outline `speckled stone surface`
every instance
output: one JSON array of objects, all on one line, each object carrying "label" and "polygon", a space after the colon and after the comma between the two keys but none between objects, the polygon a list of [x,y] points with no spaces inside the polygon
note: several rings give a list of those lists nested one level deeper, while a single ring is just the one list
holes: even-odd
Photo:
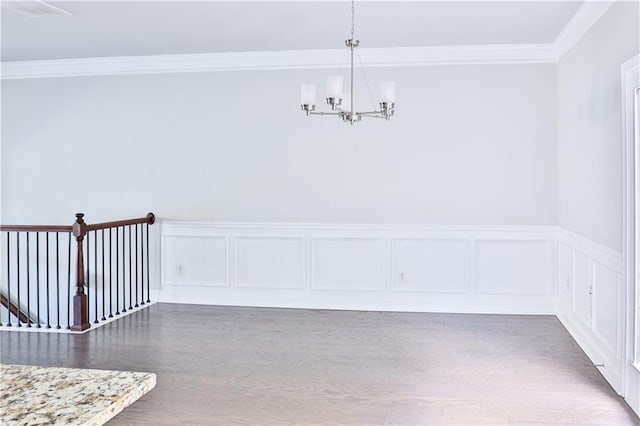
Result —
[{"label": "speckled stone surface", "polygon": [[0,364],[0,425],[102,425],[156,386],[156,375],[151,373],[43,367]]}]

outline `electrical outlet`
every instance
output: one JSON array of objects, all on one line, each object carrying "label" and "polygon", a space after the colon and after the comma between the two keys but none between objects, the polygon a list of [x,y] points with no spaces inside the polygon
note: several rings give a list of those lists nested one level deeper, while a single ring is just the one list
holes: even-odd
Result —
[{"label": "electrical outlet", "polygon": [[407,282],[407,274],[404,272],[400,272],[398,277],[400,282],[404,283]]},{"label": "electrical outlet", "polygon": [[178,276],[182,276],[184,272],[184,266],[182,265],[178,265],[176,269],[177,274]]}]

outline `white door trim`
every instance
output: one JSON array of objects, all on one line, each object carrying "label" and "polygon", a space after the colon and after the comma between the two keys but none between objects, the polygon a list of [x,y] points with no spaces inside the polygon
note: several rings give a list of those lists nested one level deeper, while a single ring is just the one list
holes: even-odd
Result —
[{"label": "white door trim", "polygon": [[637,120],[634,116],[635,93],[640,85],[640,55],[636,55],[621,66],[622,93],[623,159],[623,265],[623,281],[626,289],[625,336],[625,349],[624,394],[629,404],[637,413],[640,409],[640,399],[637,387],[638,381],[632,379],[632,375],[638,374],[637,368],[638,356],[638,343],[636,337],[636,331],[638,324],[638,303],[635,285],[635,278],[638,266],[636,255],[638,251],[638,244],[635,227],[635,213],[640,201],[635,195],[640,163],[638,159],[640,152],[636,147],[636,135],[638,131],[635,127]]}]

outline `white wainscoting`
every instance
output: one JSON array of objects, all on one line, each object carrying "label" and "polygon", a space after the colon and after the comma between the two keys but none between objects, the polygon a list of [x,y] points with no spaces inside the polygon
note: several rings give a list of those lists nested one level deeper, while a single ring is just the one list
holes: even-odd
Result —
[{"label": "white wainscoting", "polygon": [[[199,223],[163,221],[162,226],[162,284],[158,300],[165,302],[279,307],[404,311],[534,314],[554,314],[556,305],[556,228],[543,226],[447,226],[307,224]],[[606,332],[612,324],[600,321],[598,329]]]},{"label": "white wainscoting", "polygon": [[621,253],[610,249],[582,236],[561,228],[558,232],[558,274],[559,292],[558,317],[594,364],[600,365],[600,370],[618,394],[622,392],[621,380],[624,360],[623,344],[625,312],[621,277],[622,265]]}]

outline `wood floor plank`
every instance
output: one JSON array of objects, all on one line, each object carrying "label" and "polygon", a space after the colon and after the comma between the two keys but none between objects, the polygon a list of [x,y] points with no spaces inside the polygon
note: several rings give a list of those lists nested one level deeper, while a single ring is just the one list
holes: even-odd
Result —
[{"label": "wood floor plank", "polygon": [[305,424],[526,425],[561,424],[584,425],[638,425],[640,421],[607,383],[554,316],[536,316],[396,313],[281,309],[158,304],[84,335],[0,332],[0,363],[156,372],[157,387],[111,421],[110,425],[139,424],[159,425],[178,424],[226,425],[233,424]]}]

